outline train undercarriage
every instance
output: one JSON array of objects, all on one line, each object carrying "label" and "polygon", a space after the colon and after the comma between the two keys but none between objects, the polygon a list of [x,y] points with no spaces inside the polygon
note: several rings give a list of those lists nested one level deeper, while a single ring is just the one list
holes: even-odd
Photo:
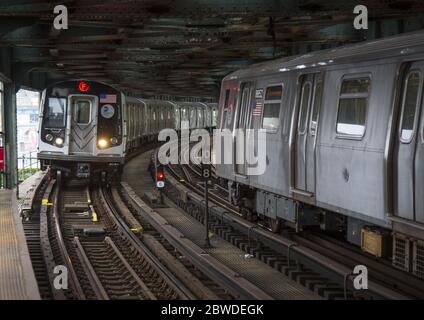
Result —
[{"label": "train undercarriage", "polygon": [[121,179],[123,165],[119,162],[80,162],[61,160],[53,160],[43,159],[41,162],[41,169],[45,170],[49,168],[52,175],[55,176],[57,171],[61,172],[62,176],[68,179],[84,179],[88,180],[93,184],[117,184]]},{"label": "train undercarriage", "polygon": [[295,200],[284,197],[230,181],[221,178],[221,185],[228,184],[229,200],[233,205],[238,206],[242,216],[248,220],[265,226],[276,234],[286,230],[291,230],[296,232],[307,231],[319,231],[344,240],[359,247],[365,252],[378,258],[390,260],[394,266],[407,272],[412,273],[420,278],[424,278],[424,238],[412,236],[410,231],[397,230],[396,226],[392,229],[382,227],[369,222],[327,210]]}]

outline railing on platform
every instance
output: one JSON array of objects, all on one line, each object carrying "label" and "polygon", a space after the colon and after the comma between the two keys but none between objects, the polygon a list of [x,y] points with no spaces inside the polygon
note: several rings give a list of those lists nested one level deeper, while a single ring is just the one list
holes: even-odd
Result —
[{"label": "railing on platform", "polygon": [[33,151],[25,153],[18,157],[18,179],[19,183],[20,183],[35,173],[40,170],[40,164],[38,159],[37,158],[37,151]]}]

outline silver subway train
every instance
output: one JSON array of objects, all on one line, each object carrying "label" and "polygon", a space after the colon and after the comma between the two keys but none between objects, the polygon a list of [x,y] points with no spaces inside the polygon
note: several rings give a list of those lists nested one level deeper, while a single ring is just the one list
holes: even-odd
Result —
[{"label": "silver subway train", "polygon": [[[231,200],[241,206],[246,215],[268,222],[275,232],[282,224],[301,230],[311,226],[343,233],[349,241],[378,256],[385,255],[392,258],[396,266],[424,278],[424,118],[423,95],[424,63],[424,32],[418,32],[257,64],[232,73],[223,78],[219,104],[219,128],[231,130],[266,129],[266,172],[262,175],[246,175],[247,164],[217,164],[216,172],[231,188]],[[233,157],[241,150],[233,143]]]},{"label": "silver subway train", "polygon": [[190,128],[211,128],[216,126],[217,110],[217,104],[208,104],[197,102],[174,102],[159,100],[149,100],[130,97],[108,85],[99,82],[83,80],[76,80],[57,83],[43,90],[40,109],[38,152],[38,157],[41,161],[42,168],[50,166],[53,172],[60,170],[66,176],[105,181],[110,181],[119,177],[127,156],[145,144],[155,140],[160,130],[167,128],[180,129],[182,121],[188,121]]}]

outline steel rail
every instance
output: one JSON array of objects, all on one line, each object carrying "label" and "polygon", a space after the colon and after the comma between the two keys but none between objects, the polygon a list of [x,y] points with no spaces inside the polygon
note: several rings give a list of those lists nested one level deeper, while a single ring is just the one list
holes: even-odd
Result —
[{"label": "steel rail", "polygon": [[151,300],[157,300],[156,296],[151,291],[137,274],[135,271],[119,250],[113,241],[110,237],[105,237],[105,241],[113,250],[122,263],[131,275],[135,280],[146,296]]},{"label": "steel rail", "polygon": [[365,255],[354,248],[350,248],[349,246],[345,246],[335,239],[325,238],[317,234],[311,233],[307,233],[305,234],[293,235],[293,240],[304,244],[337,260],[351,267],[361,264],[366,266],[368,270],[368,275],[372,278],[388,286],[391,286],[394,279],[396,285],[396,289],[406,294],[410,294],[415,297],[420,299],[424,299],[424,285],[423,281],[415,277],[400,270],[395,269],[384,261],[379,261],[372,257]]},{"label": "steel rail", "polygon": [[[213,300],[219,299],[218,295],[215,293],[208,287],[197,277],[191,272],[181,259],[181,254],[170,244],[158,232],[139,216],[135,217],[123,200],[116,188],[112,188],[113,201],[120,210],[120,212],[127,223],[131,230],[135,230],[144,244],[157,256],[170,271],[177,275],[180,280],[200,299]],[[142,233],[138,233],[141,227]]]},{"label": "steel rail", "polygon": [[56,180],[57,192],[56,190],[53,206],[53,216],[56,233],[56,237],[58,242],[61,254],[69,273],[72,286],[73,287],[78,298],[84,301],[86,298],[78,278],[67,249],[65,244],[65,240],[63,236],[60,224],[59,209],[60,197],[61,177],[61,173],[59,170],[57,173],[57,182]]},{"label": "steel rail", "polygon": [[54,299],[59,300],[66,300],[63,290],[55,290],[54,285],[54,280],[53,271],[57,264],[53,253],[52,246],[49,236],[49,223],[48,214],[51,203],[49,203],[51,196],[54,191],[54,187],[56,183],[56,180],[51,180],[48,185],[44,192],[40,210],[40,228],[39,232],[40,240],[40,246],[47,272],[47,274],[50,286],[50,290]]},{"label": "steel rail", "polygon": [[91,286],[94,292],[98,299],[105,300],[110,300],[110,298],[102,284],[93,267],[78,237],[74,237],[74,241],[77,254],[88,278]]},{"label": "steel rail", "polygon": [[168,270],[163,265],[158,259],[141,241],[130,229],[126,223],[120,215],[112,202],[112,197],[109,192],[108,193],[104,187],[99,190],[101,200],[105,205],[106,212],[113,222],[116,227],[118,228],[120,235],[124,237],[131,242],[132,246],[136,249],[138,253],[144,257],[148,262],[159,274],[172,289],[183,299],[194,299],[196,298],[186,286],[174,275]]}]

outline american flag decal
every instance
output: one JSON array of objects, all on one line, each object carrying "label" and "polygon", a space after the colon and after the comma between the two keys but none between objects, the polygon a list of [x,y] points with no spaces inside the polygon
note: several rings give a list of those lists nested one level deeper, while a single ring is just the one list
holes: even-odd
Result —
[{"label": "american flag decal", "polygon": [[117,101],[117,97],[116,95],[108,94],[101,94],[99,95],[100,101],[100,103],[116,103]]},{"label": "american flag decal", "polygon": [[262,112],[262,102],[258,101],[257,101],[253,110],[252,113],[253,116],[261,116]]}]

